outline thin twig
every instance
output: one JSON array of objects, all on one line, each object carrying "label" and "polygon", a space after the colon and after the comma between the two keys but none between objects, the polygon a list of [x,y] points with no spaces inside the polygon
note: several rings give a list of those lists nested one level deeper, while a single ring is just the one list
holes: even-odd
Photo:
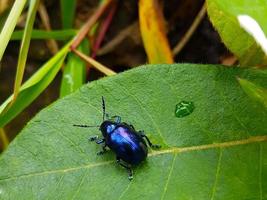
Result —
[{"label": "thin twig", "polygon": [[[50,31],[51,31],[50,19],[49,18],[46,8],[43,3],[42,0],[39,5],[38,11],[42,22],[44,26],[45,30]],[[49,39],[51,40],[47,40],[47,45],[52,54],[56,54],[58,51],[58,47],[57,42],[53,39]]]},{"label": "thin twig", "polygon": [[80,30],[75,39],[73,43],[70,48],[72,50],[77,48],[77,47],[85,37],[90,30],[91,28],[96,22],[108,7],[113,0],[106,0],[105,3],[101,4],[100,6],[94,14],[88,20],[83,26]]},{"label": "thin twig", "polygon": [[[128,26],[122,30],[111,40],[104,46],[100,48],[97,52],[97,54],[98,56],[106,54],[114,50],[126,37],[130,36],[136,38],[139,38],[140,43],[141,41],[140,37],[139,33],[138,33],[134,35],[133,32],[134,30],[138,29],[139,25],[138,22],[134,22],[134,23]],[[136,40],[138,39],[134,39]]]},{"label": "thin twig", "polygon": [[79,51],[75,49],[72,50],[72,51],[81,58],[93,66],[94,68],[107,75],[107,76],[114,75],[117,73],[103,65],[92,58],[87,56]]},{"label": "thin twig", "polygon": [[200,23],[204,17],[206,13],[206,4],[204,3],[201,9],[194,20],[192,24],[181,40],[179,42],[173,49],[173,55],[177,55],[184,47],[190,39],[193,34]]},{"label": "thin twig", "polygon": [[5,131],[4,128],[0,128],[0,140],[2,141],[3,145],[3,149],[6,149],[8,147],[9,143],[9,141]]}]

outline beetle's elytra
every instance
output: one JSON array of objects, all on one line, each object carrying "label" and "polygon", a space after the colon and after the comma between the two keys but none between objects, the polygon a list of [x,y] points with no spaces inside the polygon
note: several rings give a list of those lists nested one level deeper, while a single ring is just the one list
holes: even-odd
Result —
[{"label": "beetle's elytra", "polygon": [[127,170],[129,175],[128,178],[131,180],[133,177],[132,166],[137,165],[146,159],[148,151],[146,141],[150,147],[154,148],[158,148],[161,146],[152,144],[149,139],[144,133],[144,131],[136,131],[133,125],[128,124],[124,122],[121,122],[121,117],[117,116],[112,116],[114,117],[109,118],[105,111],[105,101],[102,96],[103,120],[101,126],[75,125],[76,126],[85,128],[96,127],[100,127],[99,130],[101,131],[103,138],[100,139],[97,135],[89,138],[90,141],[94,141],[98,144],[102,144],[102,150],[97,155],[101,155],[107,151],[107,147],[113,151],[116,155],[116,159],[118,164],[119,164]]}]

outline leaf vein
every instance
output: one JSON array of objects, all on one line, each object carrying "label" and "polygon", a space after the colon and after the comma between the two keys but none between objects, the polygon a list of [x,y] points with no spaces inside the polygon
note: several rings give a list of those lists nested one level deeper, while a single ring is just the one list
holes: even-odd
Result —
[{"label": "leaf vein", "polygon": [[[250,136],[250,134],[247,128],[243,122],[241,120],[236,112],[233,108],[233,104],[230,103],[226,98],[225,94],[222,92],[226,90],[219,90],[219,94],[222,98],[223,102],[225,102],[225,103],[232,111],[233,116],[235,117],[237,121],[241,126],[241,128],[242,126],[244,130],[247,135]],[[215,88],[217,88],[216,85],[217,82],[215,82]]]},{"label": "leaf vein", "polygon": [[174,166],[177,155],[177,153],[175,153],[172,163],[171,167],[168,174],[165,186],[164,187],[163,194],[162,192],[161,200],[163,200],[166,194],[169,183],[171,176],[171,175],[173,171]]},{"label": "leaf vein", "polygon": [[[60,178],[60,179],[54,188],[54,192],[58,190],[57,189],[62,181],[64,177],[64,173]],[[51,199],[50,198],[49,195],[46,199],[47,200]],[[53,192],[48,193],[51,194],[53,194]],[[54,195],[52,199],[56,198],[54,197]]]},{"label": "leaf vein", "polygon": [[79,185],[76,191],[71,199],[73,199],[71,200],[75,199],[76,195],[78,194],[85,179],[85,178],[87,175],[86,171],[85,171]]},{"label": "leaf vein", "polygon": [[259,143],[259,185],[260,199],[261,200],[263,199],[262,184],[262,145],[263,144]]},{"label": "leaf vein", "polygon": [[124,195],[129,189],[133,181],[131,181],[127,186],[118,199],[118,200],[122,199],[122,198]]},{"label": "leaf vein", "polygon": [[[267,135],[262,135],[264,136],[256,136],[241,140],[231,141],[219,143],[208,144],[196,146],[182,147],[175,147],[166,149],[159,151],[153,151],[152,153],[148,154],[148,157],[153,157],[159,155],[174,153],[179,153],[195,151],[196,151],[219,148],[227,148],[240,145],[244,145],[253,143],[266,142],[267,140]],[[19,175],[11,177],[5,177],[1,179],[0,178],[0,182],[2,181],[15,180],[19,178],[25,178],[29,177],[47,175],[47,174],[64,173],[74,171],[82,169],[88,169],[100,166],[108,165],[112,163],[114,163],[114,161],[110,160],[108,161],[97,163],[91,163],[89,164],[76,167],[46,171],[40,172],[36,172],[28,174]]]},{"label": "leaf vein", "polygon": [[216,171],[214,184],[212,189],[212,193],[211,200],[213,200],[216,192],[217,184],[220,171],[221,162],[222,156],[222,148],[219,149],[219,154],[217,167]]}]

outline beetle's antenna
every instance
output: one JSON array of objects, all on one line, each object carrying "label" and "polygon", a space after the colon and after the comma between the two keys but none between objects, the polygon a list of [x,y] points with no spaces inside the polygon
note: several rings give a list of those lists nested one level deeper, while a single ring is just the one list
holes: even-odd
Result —
[{"label": "beetle's antenna", "polygon": [[99,126],[94,126],[84,125],[80,125],[74,124],[73,126],[85,128],[90,128],[97,127],[101,127]]},{"label": "beetle's antenna", "polygon": [[106,112],[105,109],[105,100],[103,96],[102,97],[102,102],[103,116],[103,122],[105,119]]}]

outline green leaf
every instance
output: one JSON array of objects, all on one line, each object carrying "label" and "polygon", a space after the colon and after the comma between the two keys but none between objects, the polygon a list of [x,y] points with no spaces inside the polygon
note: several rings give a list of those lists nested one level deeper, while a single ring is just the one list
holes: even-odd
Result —
[{"label": "green leaf", "polygon": [[14,31],[16,24],[23,9],[26,3],[26,0],[18,0],[20,1],[15,1],[13,6],[2,30],[1,29],[0,40],[1,47],[0,50],[0,62],[2,59],[2,57],[9,41],[13,31]]},{"label": "green leaf", "polygon": [[260,46],[256,42],[253,37],[242,28],[241,28],[237,19],[238,15],[248,15],[257,21],[260,26],[265,34],[267,36],[267,6],[266,1],[259,1],[237,0],[228,1],[222,0],[207,0],[207,8],[210,19],[214,26],[218,31],[224,43],[238,58],[242,66],[249,66],[267,64],[267,59]]},{"label": "green leaf", "polygon": [[[83,60],[73,53],[69,53],[67,60],[67,62],[64,68],[60,92],[60,97],[66,96],[67,95],[73,92],[79,88],[85,83],[86,77],[86,64]],[[78,50],[86,54],[87,56],[89,53],[89,44],[88,40],[84,40],[78,48]]]},{"label": "green leaf", "polygon": [[[77,34],[77,31],[73,29],[69,29],[65,30],[60,30],[54,31],[56,30],[51,31],[39,30],[33,30],[32,33],[31,39],[48,39],[63,40],[67,40],[71,38]],[[22,39],[23,31],[14,31],[12,35],[11,40],[20,40]]]},{"label": "green leaf", "polygon": [[[236,79],[238,77],[246,79],[266,88],[266,73],[259,70],[251,70],[235,68],[226,68],[222,66],[183,64],[159,65],[139,67],[120,74],[93,82],[83,87],[78,91],[58,101],[41,112],[30,122],[0,157],[0,199],[125,199],[267,199],[267,113],[245,94]],[[161,144],[163,148],[159,150],[149,150],[149,155],[146,161],[134,168],[134,180],[128,181],[126,170],[115,163],[115,156],[111,151],[101,157],[95,154],[102,148],[94,143],[88,143],[88,138],[100,132],[96,128],[86,129],[74,127],[73,124],[99,125],[102,117],[101,95],[105,95],[107,112],[111,115],[120,115],[125,122],[133,124],[137,130],[144,130],[153,143]],[[189,115],[183,118],[175,117],[175,105],[182,100],[192,101],[195,107],[194,111]]]},{"label": "green leaf", "polygon": [[35,99],[39,96],[39,95],[51,82],[53,80],[60,69],[68,52],[71,43],[69,42],[65,47],[60,50],[57,54],[48,61],[32,76],[21,86],[20,91],[17,98],[15,102],[12,102],[13,96],[12,94],[0,107],[0,127],[2,127],[12,120],[15,117]]}]

